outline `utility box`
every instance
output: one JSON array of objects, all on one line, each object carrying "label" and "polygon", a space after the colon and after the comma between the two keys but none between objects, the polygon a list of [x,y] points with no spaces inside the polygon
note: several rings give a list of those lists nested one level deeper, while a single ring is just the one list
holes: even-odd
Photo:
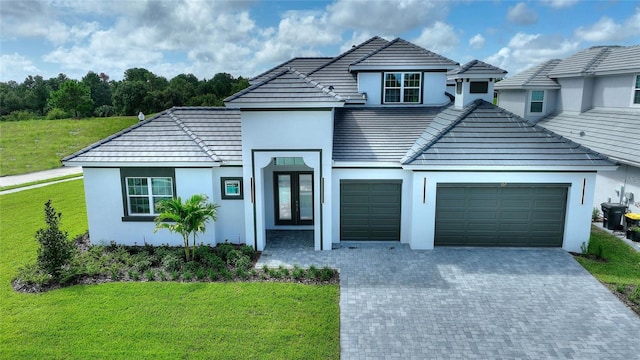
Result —
[{"label": "utility box", "polygon": [[603,214],[603,226],[610,230],[622,230],[622,219],[627,209],[627,206],[619,203],[602,203],[601,207]]}]

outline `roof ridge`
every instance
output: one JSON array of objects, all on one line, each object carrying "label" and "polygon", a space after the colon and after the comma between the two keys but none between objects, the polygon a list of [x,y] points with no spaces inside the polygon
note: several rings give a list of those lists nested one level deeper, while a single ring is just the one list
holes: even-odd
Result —
[{"label": "roof ridge", "polygon": [[109,136],[81,149],[76,152],[65,157],[61,159],[61,163],[62,162],[70,160],[112,140],[134,130],[164,115],[173,109],[174,108],[164,110],[147,120],[139,121],[139,122],[117,132]]},{"label": "roof ridge", "polygon": [[353,65],[357,64],[378,53],[384,49],[385,49],[395,43],[401,38],[397,37],[396,38],[390,41],[386,44],[378,48],[371,51],[370,52],[359,59],[349,64],[349,67]]},{"label": "roof ridge", "polygon": [[342,96],[333,91],[331,86],[328,87],[322,84],[308,76],[295,69],[291,67],[288,67],[288,70],[293,74],[297,76],[309,84],[317,88],[323,92],[329,95],[334,97],[340,101],[344,100]]},{"label": "roof ridge", "polygon": [[244,95],[269,82],[289,71],[289,66],[281,71],[274,74],[267,78],[263,81],[252,85],[236,93],[231,95],[224,99],[223,98],[223,102],[226,102],[234,100],[238,98],[243,95]]},{"label": "roof ridge", "polygon": [[[534,71],[532,75],[526,79],[526,81],[522,84],[527,84],[541,73],[546,70],[547,67],[552,63],[557,61],[558,63],[562,60],[556,59],[551,59],[539,65],[539,69],[536,71]],[[549,71],[553,70],[554,69],[550,69]]]},{"label": "roof ridge", "polygon": [[611,47],[607,47],[605,46],[598,52],[590,62],[586,64],[585,68],[581,72],[588,73],[592,73],[597,67],[612,51]]},{"label": "roof ridge", "polygon": [[211,159],[217,162],[221,162],[221,159],[216,155],[214,151],[210,149],[206,143],[199,137],[181,120],[177,117],[174,113],[175,108],[171,108],[168,114],[173,121],[202,149]]},{"label": "roof ridge", "polygon": [[[481,104],[487,102],[481,99],[477,99],[472,102],[462,109],[462,112],[458,115],[456,119],[451,121],[445,128],[438,132],[438,134],[432,137],[432,139],[422,146],[413,154],[409,156],[406,155],[400,160],[401,164],[407,164],[415,160],[421,154],[439,140],[452,129],[456,126]],[[440,114],[439,114],[433,119],[435,120]],[[449,108],[455,105],[451,104]],[[429,128],[430,124],[425,129]]]},{"label": "roof ridge", "polygon": [[347,55],[359,49],[365,45],[379,39],[387,41],[386,40],[378,36],[373,36],[373,37],[358,45],[353,47],[339,55],[335,57],[330,61],[313,70],[308,72],[307,75],[311,75],[316,72],[328,66],[329,65],[334,63],[340,59],[344,58]]},{"label": "roof ridge", "polygon": [[326,59],[328,60],[334,58],[331,56],[312,56],[308,57],[302,56],[296,56],[280,64],[276,65],[265,71],[247,80],[252,81],[258,78],[264,76],[280,67],[286,66],[286,65],[291,63],[296,60],[303,59]]}]

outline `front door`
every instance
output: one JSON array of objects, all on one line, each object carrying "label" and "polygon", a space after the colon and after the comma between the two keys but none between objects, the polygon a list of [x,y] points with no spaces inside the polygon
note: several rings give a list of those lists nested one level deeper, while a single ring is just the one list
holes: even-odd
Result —
[{"label": "front door", "polygon": [[309,172],[274,172],[275,196],[275,221],[276,225],[312,225],[314,216],[313,209],[313,174]]}]

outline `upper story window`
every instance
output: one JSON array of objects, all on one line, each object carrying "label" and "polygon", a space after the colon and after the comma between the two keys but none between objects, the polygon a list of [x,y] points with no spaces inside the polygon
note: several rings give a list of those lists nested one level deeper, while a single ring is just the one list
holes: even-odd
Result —
[{"label": "upper story window", "polygon": [[635,80],[635,84],[633,98],[633,104],[636,105],[640,105],[640,75],[636,75]]},{"label": "upper story window", "polygon": [[421,95],[421,73],[384,73],[384,96],[383,103],[413,103],[415,104],[420,103]]},{"label": "upper story window", "polygon": [[486,81],[471,81],[470,84],[470,93],[475,94],[484,94],[488,93],[488,82]]},{"label": "upper story window", "polygon": [[544,91],[542,90],[534,90],[530,92],[530,103],[529,112],[532,113],[541,113],[543,112],[544,104]]},{"label": "upper story window", "polygon": [[128,210],[129,215],[158,215],[157,206],[159,202],[173,197],[173,191],[172,178],[168,177],[126,177]]}]

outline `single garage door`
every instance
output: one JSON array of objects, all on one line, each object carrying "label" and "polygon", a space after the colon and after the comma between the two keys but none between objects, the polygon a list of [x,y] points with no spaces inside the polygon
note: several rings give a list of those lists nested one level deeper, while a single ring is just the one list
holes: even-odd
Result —
[{"label": "single garage door", "polygon": [[400,240],[401,180],[341,180],[340,185],[340,232],[341,240]]},{"label": "single garage door", "polygon": [[465,184],[439,184],[437,188],[436,201],[435,246],[515,246],[538,247],[561,247],[563,242],[566,204],[568,185],[564,184]]}]

